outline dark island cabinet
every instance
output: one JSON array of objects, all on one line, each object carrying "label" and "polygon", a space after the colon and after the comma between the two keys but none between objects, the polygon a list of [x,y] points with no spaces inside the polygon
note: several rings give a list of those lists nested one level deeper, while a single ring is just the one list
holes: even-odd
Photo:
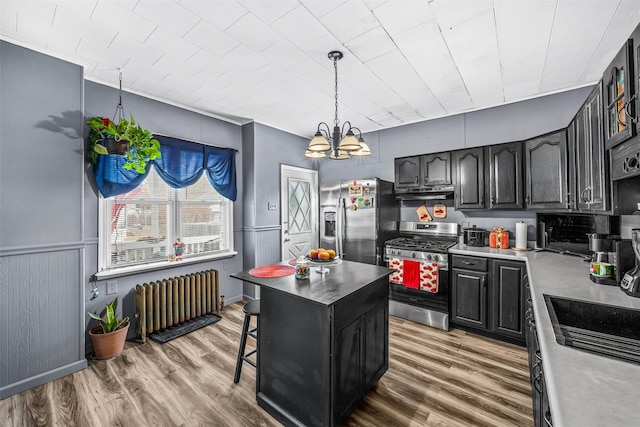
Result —
[{"label": "dark island cabinet", "polygon": [[334,349],[332,368],[335,387],[334,400],[334,425],[339,425],[344,422],[388,369],[388,298],[388,280],[376,282],[372,289],[355,294],[336,304],[333,315],[335,318],[332,348]]},{"label": "dark island cabinet", "polygon": [[453,154],[454,167],[456,171],[455,196],[455,205],[456,209],[484,209],[485,207],[484,148],[480,147],[476,148],[456,151]]},{"label": "dark island cabinet", "polygon": [[395,180],[395,189],[408,189],[419,188],[421,184],[421,156],[412,156],[410,157],[394,158]]},{"label": "dark island cabinet", "polygon": [[575,163],[572,168],[575,172],[575,194],[574,198],[575,208],[580,211],[606,212],[609,207],[609,190],[605,156],[602,111],[602,94],[601,85],[597,85],[589,96],[571,124],[569,130],[570,143],[574,147]]},{"label": "dark island cabinet", "polygon": [[423,155],[421,158],[422,184],[424,186],[436,186],[440,185],[444,186],[448,186],[452,185],[451,166],[451,153],[449,152]]},{"label": "dark island cabinet", "polygon": [[525,141],[525,156],[526,184],[525,199],[528,209],[553,210],[565,210],[569,208],[569,200],[567,166],[567,141],[565,129]]},{"label": "dark island cabinet", "polygon": [[523,282],[526,271],[524,262],[457,255],[452,255],[452,290],[451,309],[452,323],[469,327],[476,330],[485,332],[499,339],[505,338],[509,341],[523,343],[525,338],[525,303]]},{"label": "dark island cabinet", "polygon": [[523,146],[521,142],[488,146],[489,168],[489,209],[524,209],[523,184]]}]

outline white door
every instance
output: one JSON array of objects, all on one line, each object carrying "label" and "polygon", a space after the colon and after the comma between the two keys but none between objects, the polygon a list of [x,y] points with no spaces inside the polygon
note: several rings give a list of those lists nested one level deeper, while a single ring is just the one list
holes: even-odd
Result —
[{"label": "white door", "polygon": [[308,254],[309,250],[318,246],[318,171],[285,165],[281,165],[281,249],[282,262]]}]

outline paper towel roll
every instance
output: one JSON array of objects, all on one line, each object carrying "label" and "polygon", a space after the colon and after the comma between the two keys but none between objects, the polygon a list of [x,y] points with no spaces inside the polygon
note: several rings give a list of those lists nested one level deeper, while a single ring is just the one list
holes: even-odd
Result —
[{"label": "paper towel roll", "polygon": [[519,249],[527,249],[527,224],[523,221],[516,223],[515,242],[515,247]]}]

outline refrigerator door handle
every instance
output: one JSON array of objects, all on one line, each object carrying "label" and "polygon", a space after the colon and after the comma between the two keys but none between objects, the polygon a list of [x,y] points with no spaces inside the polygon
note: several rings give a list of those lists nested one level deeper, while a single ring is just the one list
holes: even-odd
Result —
[{"label": "refrigerator door handle", "polygon": [[340,258],[342,259],[344,258],[343,247],[343,240],[345,236],[345,220],[346,220],[344,211],[345,207],[344,199],[339,197],[338,201],[337,212],[337,219],[336,242],[336,249]]}]

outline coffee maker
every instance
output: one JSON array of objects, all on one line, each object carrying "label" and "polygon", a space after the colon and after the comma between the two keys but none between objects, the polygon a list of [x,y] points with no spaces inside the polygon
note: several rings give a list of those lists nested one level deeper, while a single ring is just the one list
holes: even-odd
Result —
[{"label": "coffee maker", "polygon": [[635,264],[635,258],[631,240],[624,240],[618,235],[588,234],[589,240],[589,249],[592,253],[590,265],[590,277],[591,281],[598,284],[616,286],[620,283],[625,272]]},{"label": "coffee maker", "polygon": [[625,273],[620,284],[623,291],[629,295],[635,297],[640,297],[640,229],[633,229],[631,233],[632,237],[631,242],[633,250],[635,254],[636,261],[635,267]]}]

